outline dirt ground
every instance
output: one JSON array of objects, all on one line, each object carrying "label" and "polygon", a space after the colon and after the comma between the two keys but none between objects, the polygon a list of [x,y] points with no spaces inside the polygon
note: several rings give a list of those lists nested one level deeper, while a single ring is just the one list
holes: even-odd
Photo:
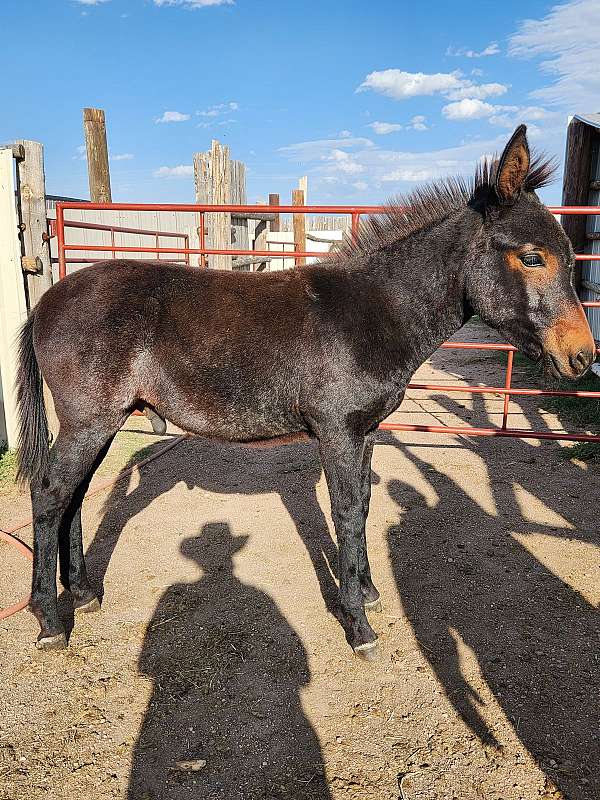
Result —
[{"label": "dirt ground", "polygon": [[[266,450],[234,448],[189,438],[136,474],[85,502],[84,521],[90,575],[104,593],[102,612],[77,619],[67,651],[46,655],[35,651],[36,621],[25,611],[0,624],[0,800],[260,800],[451,800],[598,800],[600,796],[600,541],[598,527],[599,468],[563,458],[556,442],[382,433],[375,449],[368,535],[374,579],[383,596],[383,612],[370,616],[383,649],[377,663],[367,665],[353,656],[333,614],[335,555],[327,491],[315,448],[309,444]],[[394,419],[433,424],[497,424],[503,399],[413,392]],[[498,355],[440,350],[417,374],[416,381],[501,383],[504,379]],[[1,602],[10,603],[23,594],[29,579],[29,564],[1,543]],[[137,449],[164,445],[149,433],[122,433],[103,470],[117,472],[140,457]],[[543,429],[560,427],[561,420],[540,410],[533,399],[510,403],[511,425]],[[28,514],[27,498],[9,490],[0,496],[0,528]],[[70,627],[74,619],[67,595],[60,606]],[[148,422],[132,417],[129,428],[142,429]]]}]

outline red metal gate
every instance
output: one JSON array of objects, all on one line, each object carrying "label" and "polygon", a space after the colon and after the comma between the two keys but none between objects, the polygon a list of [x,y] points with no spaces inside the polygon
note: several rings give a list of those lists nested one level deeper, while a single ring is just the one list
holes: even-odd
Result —
[{"label": "red metal gate", "polygon": [[[358,231],[361,215],[382,213],[382,206],[285,206],[169,204],[132,204],[124,203],[102,204],[79,202],[62,202],[57,204],[54,230],[58,247],[59,279],[67,275],[67,263],[80,260],[66,256],[69,252],[86,251],[115,254],[137,253],[179,255],[187,261],[192,254],[199,255],[201,264],[205,266],[206,255],[257,256],[288,258],[327,257],[323,252],[271,250],[221,249],[207,248],[205,214],[224,212],[232,215],[261,212],[277,214],[321,214],[350,216],[352,233]],[[103,226],[65,220],[65,212],[69,210],[146,211],[190,212],[198,216],[199,248],[190,248],[188,239],[182,234],[159,234],[183,237],[185,246],[181,248],[167,248],[159,246],[158,232],[134,229],[120,229],[124,232],[151,234],[156,237],[155,246],[131,247],[115,244],[113,231],[111,245],[65,244],[65,227],[72,227],[119,231],[115,226]],[[451,392],[498,395],[504,397],[501,427],[435,426],[383,422],[380,429],[480,436],[600,442],[600,435],[551,431],[536,431],[509,427],[508,422],[510,396],[532,396],[575,397],[600,399],[600,391],[577,391],[517,388],[512,386],[513,359],[516,349],[513,345],[452,341],[441,346],[448,349],[491,350],[507,352],[504,387],[424,384],[411,383],[408,388],[444,393]],[[600,215],[600,206],[583,206],[579,207],[548,207],[554,215]],[[600,254],[577,254],[576,262],[600,260]],[[583,307],[600,307],[600,301],[583,302]]]}]

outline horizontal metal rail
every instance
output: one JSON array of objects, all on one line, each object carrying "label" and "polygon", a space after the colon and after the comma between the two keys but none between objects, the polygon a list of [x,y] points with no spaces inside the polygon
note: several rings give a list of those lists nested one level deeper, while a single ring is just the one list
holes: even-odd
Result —
[{"label": "horizontal metal rail", "polygon": [[[384,213],[385,206],[284,206],[215,204],[155,204],[62,202],[56,205],[56,231],[59,255],[59,277],[66,277],[66,264],[76,260],[66,258],[66,252],[79,251],[133,253],[184,255],[187,259],[193,254],[201,256],[201,266],[206,266],[206,255],[244,256],[269,259],[326,258],[328,254],[319,251],[289,250],[218,249],[206,246],[206,232],[205,215],[209,213],[229,213],[233,218],[237,214],[274,214],[320,214],[351,216],[351,235],[355,236],[359,230],[360,216]],[[116,246],[113,241],[112,246],[65,244],[64,229],[70,227],[109,230],[117,230],[116,226],[91,224],[66,220],[63,213],[68,210],[154,211],[187,212],[198,214],[199,247],[167,248],[159,246],[158,239],[155,247]],[[508,427],[509,405],[511,396],[534,397],[574,397],[600,400],[600,391],[580,391],[512,388],[513,357],[518,348],[506,343],[455,342],[450,340],[441,346],[445,349],[499,351],[508,353],[504,387],[451,384],[438,384],[410,383],[408,389],[432,392],[460,392],[483,395],[496,395],[503,398],[502,426],[477,428],[468,426],[418,425],[385,422],[380,425],[381,430],[392,430],[479,436],[589,442],[600,442],[600,435],[546,430],[538,431]],[[569,215],[600,215],[600,206],[549,206],[550,212],[557,216]],[[585,254],[575,255],[577,262],[600,260],[600,254]],[[122,227],[119,232],[156,235],[157,232]],[[586,301],[582,305],[586,307],[600,307],[600,301]],[[82,259],[79,263],[93,262],[95,259]],[[170,231],[159,235],[178,236]],[[291,244],[281,242],[282,248]]]}]

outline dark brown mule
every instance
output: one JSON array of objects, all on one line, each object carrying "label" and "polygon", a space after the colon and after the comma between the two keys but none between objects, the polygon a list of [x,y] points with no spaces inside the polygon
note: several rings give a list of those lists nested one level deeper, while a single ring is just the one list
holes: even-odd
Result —
[{"label": "dark brown mule", "polygon": [[[565,233],[534,193],[552,174],[548,163],[531,163],[524,125],[513,135],[498,163],[481,167],[471,184],[455,179],[417,191],[382,218],[374,220],[332,260],[288,272],[252,274],[196,270],[177,265],[123,261],[106,262],[78,272],[48,290],[22,331],[20,380],[21,476],[31,480],[35,549],[31,609],[40,623],[39,648],[64,647],[67,641],[57,612],[56,571],[59,550],[61,582],[71,591],[76,608],[92,610],[100,606],[86,576],[81,537],[81,502],[96,465],[133,408],[148,406],[183,429],[204,436],[242,442],[308,435],[317,439],[328,486],[339,548],[340,616],[350,645],[365,658],[373,654],[377,638],[364,613],[380,600],[369,571],[365,534],[370,495],[370,464],[377,425],[399,406],[412,372],[475,312],[533,359],[544,359],[550,373],[576,379],[594,359],[594,341],[571,282],[573,253]],[[50,387],[61,428],[49,451],[41,375]]]}]

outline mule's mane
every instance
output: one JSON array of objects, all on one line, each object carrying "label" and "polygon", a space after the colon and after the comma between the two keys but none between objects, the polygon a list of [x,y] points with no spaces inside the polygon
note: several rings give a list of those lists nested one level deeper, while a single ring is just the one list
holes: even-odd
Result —
[{"label": "mule's mane", "polygon": [[[479,164],[473,177],[453,176],[418,187],[407,195],[397,197],[386,206],[381,214],[370,217],[362,223],[356,236],[346,238],[336,249],[332,257],[345,260],[357,255],[366,255],[388,244],[399,241],[442,220],[450,214],[468,205],[473,205],[493,192],[498,164],[497,160],[484,159]],[[541,154],[533,156],[523,188],[525,192],[532,192],[552,182],[558,165],[554,158]]]}]

